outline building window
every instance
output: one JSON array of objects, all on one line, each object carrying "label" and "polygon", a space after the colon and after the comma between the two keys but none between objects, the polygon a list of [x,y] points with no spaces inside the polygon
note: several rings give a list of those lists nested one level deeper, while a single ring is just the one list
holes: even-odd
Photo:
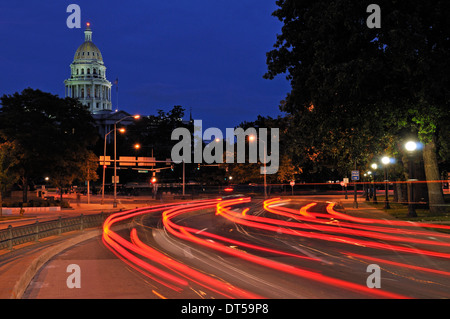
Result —
[{"label": "building window", "polygon": [[87,69],[87,74],[90,74],[90,68]]},{"label": "building window", "polygon": [[81,74],[84,75],[84,69],[81,69]]}]

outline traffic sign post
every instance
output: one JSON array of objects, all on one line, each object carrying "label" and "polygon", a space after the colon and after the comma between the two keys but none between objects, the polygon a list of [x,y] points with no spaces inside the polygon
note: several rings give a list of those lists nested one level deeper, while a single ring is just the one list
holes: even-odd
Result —
[{"label": "traffic sign post", "polygon": [[293,190],[294,185],[295,187],[295,181],[291,181],[290,184],[291,188],[292,196],[294,195]]},{"label": "traffic sign post", "polygon": [[[354,188],[354,201],[353,208],[358,208],[357,195],[357,182],[360,178],[359,170],[353,170],[351,173],[351,178],[354,183],[353,182]],[[356,167],[356,164],[355,165]]]},{"label": "traffic sign post", "polygon": [[345,177],[347,178],[343,178],[343,183],[342,181],[343,185],[341,186],[343,186],[345,193],[345,199],[348,199],[347,190],[347,186],[349,182],[349,178]]}]

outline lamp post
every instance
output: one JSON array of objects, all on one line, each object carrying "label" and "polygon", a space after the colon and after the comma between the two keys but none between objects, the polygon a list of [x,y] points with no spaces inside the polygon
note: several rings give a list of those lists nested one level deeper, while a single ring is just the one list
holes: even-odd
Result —
[{"label": "lamp post", "polygon": [[377,203],[377,191],[375,183],[376,169],[377,171],[378,165],[375,163],[374,162],[371,166],[374,171],[373,174],[373,203]]},{"label": "lamp post", "polygon": [[[112,130],[106,134],[105,135],[104,140],[104,144],[103,169],[103,173],[102,190],[102,194],[101,205],[105,204],[104,203],[104,199],[105,183],[105,179],[106,161],[106,146],[107,136],[111,133],[115,131],[113,130]],[[119,131],[120,133],[124,133],[125,131],[125,129],[124,128],[120,128]]]},{"label": "lamp post", "polygon": [[381,159],[381,160],[384,165],[384,170],[385,188],[385,204],[384,209],[390,209],[389,201],[388,196],[388,176],[387,167],[390,162],[390,158],[386,156]]},{"label": "lamp post", "polygon": [[[265,141],[260,139],[260,142],[263,142],[264,152],[264,161],[263,165],[264,169],[264,198],[267,198],[267,191],[266,170],[266,145]],[[252,142],[257,140],[257,139],[254,135],[250,135],[249,137],[249,141]]]},{"label": "lamp post", "polygon": [[116,135],[117,128],[117,124],[126,119],[129,118],[139,119],[141,115],[135,115],[133,116],[129,115],[131,116],[126,116],[122,118],[114,123],[114,172],[114,196],[113,207],[116,208],[117,206],[117,155],[117,144],[116,140],[117,134]]},{"label": "lamp post", "polygon": [[365,184],[366,192],[366,199],[364,200],[369,201],[370,201],[370,186],[369,181],[370,183],[370,176],[373,174],[371,173],[373,172],[369,171],[363,175],[366,177],[367,177],[366,180]]},{"label": "lamp post", "polygon": [[413,176],[414,167],[413,158],[414,151],[417,149],[417,143],[413,141],[410,141],[405,144],[405,149],[407,150],[408,154],[408,173],[409,189],[408,210],[408,217],[417,217],[417,214],[415,210],[414,199],[414,191],[413,186],[414,188],[413,181],[414,181]]}]

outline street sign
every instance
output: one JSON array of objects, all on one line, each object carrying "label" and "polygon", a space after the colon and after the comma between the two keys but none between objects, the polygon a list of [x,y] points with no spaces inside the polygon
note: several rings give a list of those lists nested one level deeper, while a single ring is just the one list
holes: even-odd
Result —
[{"label": "street sign", "polygon": [[295,181],[291,181],[290,183],[290,187],[291,185],[292,187],[295,185]]},{"label": "street sign", "polygon": [[[116,176],[116,182],[118,185],[119,181],[119,176]],[[114,185],[114,176],[112,176],[112,182]]]},{"label": "street sign", "polygon": [[346,186],[349,182],[349,178],[343,178],[343,182]]},{"label": "street sign", "polygon": [[138,166],[156,166],[156,158],[152,157],[138,157],[137,159],[138,163]]},{"label": "street sign", "polygon": [[135,157],[121,156],[119,158],[119,165],[122,166],[134,166],[136,165],[136,161]]},{"label": "street sign", "polygon": [[359,170],[353,170],[351,173],[351,177],[352,181],[358,181],[360,179]]},{"label": "street sign", "polygon": [[99,159],[100,164],[103,165],[111,165],[111,160],[110,156],[100,156]]}]

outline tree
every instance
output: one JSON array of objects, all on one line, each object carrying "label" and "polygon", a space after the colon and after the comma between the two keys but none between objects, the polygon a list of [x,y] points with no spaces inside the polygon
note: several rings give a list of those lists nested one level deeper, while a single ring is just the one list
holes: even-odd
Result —
[{"label": "tree", "polygon": [[[442,0],[422,1],[378,1],[382,14],[382,27],[371,29],[366,26],[366,8],[370,2],[342,0],[324,1],[310,1],[278,0],[279,9],[272,14],[283,22],[282,34],[278,35],[274,50],[267,53],[268,71],[264,78],[271,79],[280,74],[286,73],[292,89],[281,109],[294,115],[305,124],[309,123],[314,128],[305,144],[311,143],[321,155],[328,157],[337,137],[350,153],[347,158],[362,162],[372,152],[388,147],[389,136],[397,136],[402,129],[409,128],[416,131],[419,139],[425,145],[423,154],[427,181],[439,180],[436,151],[448,106],[448,89],[450,82],[450,67],[447,62],[450,57],[450,23],[448,19],[450,7]],[[430,183],[428,187],[431,213],[438,213],[443,200],[442,192],[438,183]],[[336,148],[338,154],[344,149]]]},{"label": "tree", "polygon": [[41,178],[44,174],[51,177],[60,186],[69,183],[73,176],[79,168],[79,163],[85,158],[89,148],[93,146],[98,136],[93,119],[87,107],[83,106],[79,101],[71,98],[62,99],[55,95],[28,88],[19,93],[1,96],[0,121],[0,133],[3,139],[9,142],[14,142],[22,154],[16,169],[21,177],[23,190],[23,202],[27,201],[28,184],[34,178]]},{"label": "tree", "polygon": [[0,145],[0,216],[2,216],[2,205],[3,193],[18,180],[19,177],[17,173],[14,169],[18,162],[20,157],[15,144],[11,142],[5,142]]}]

